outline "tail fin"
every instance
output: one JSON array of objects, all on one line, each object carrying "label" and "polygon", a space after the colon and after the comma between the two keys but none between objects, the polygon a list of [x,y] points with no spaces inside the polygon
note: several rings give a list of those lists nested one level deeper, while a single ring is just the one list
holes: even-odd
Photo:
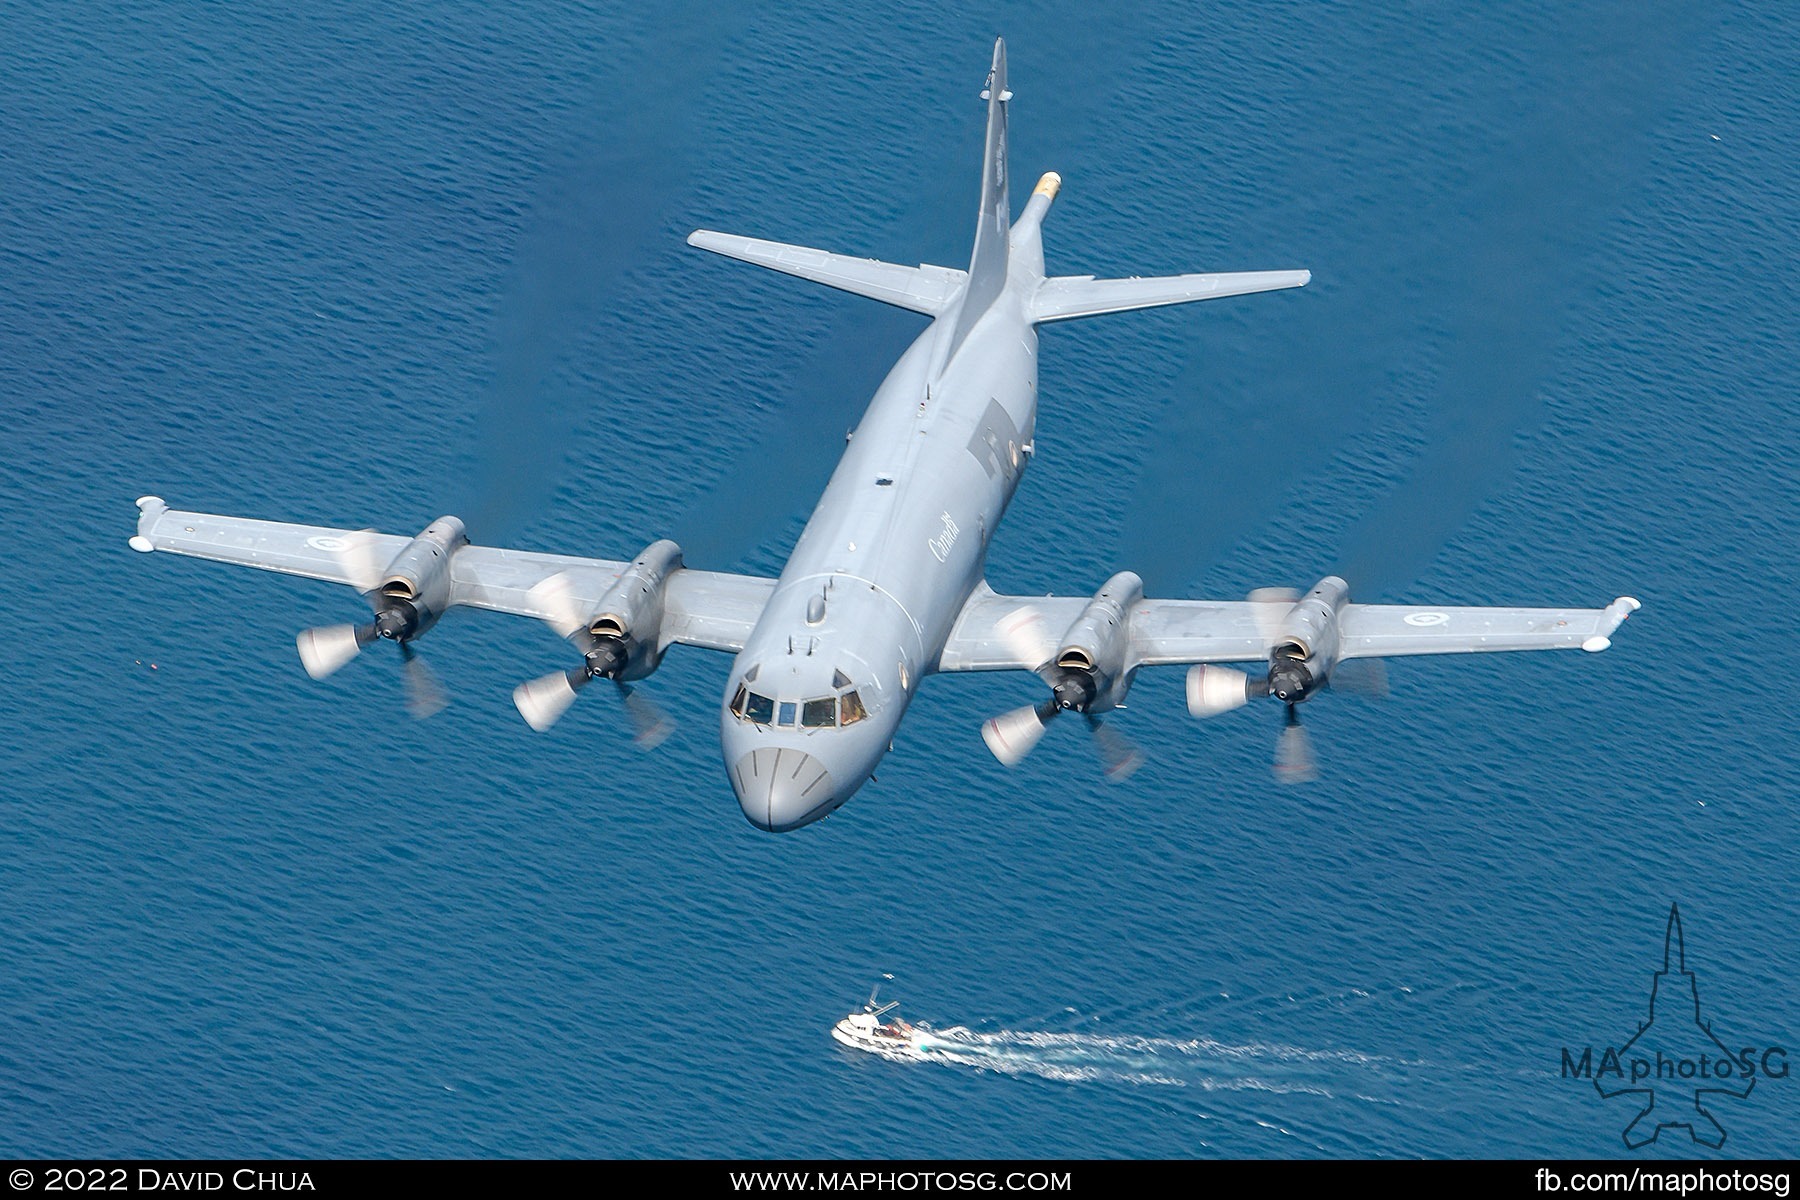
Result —
[{"label": "tail fin", "polygon": [[1010,252],[1010,210],[1007,181],[1007,101],[1005,46],[1003,39],[996,39],[991,68],[982,95],[988,107],[980,213],[966,286],[964,273],[937,266],[905,267],[795,246],[698,229],[688,237],[688,244],[934,316],[948,311],[961,295],[955,328],[947,347],[951,353],[1006,287]]},{"label": "tail fin", "polygon": [[965,295],[950,346],[955,347],[1005,288],[1010,252],[1010,210],[1008,194],[1007,104],[1012,94],[1007,88],[1005,47],[1003,39],[996,39],[991,69],[982,95],[988,102],[988,108],[980,209]]}]

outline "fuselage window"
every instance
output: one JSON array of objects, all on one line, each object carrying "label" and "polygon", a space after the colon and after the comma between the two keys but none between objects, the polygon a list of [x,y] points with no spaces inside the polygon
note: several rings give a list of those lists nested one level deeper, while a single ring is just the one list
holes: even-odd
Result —
[{"label": "fuselage window", "polygon": [[843,694],[841,698],[840,719],[840,725],[849,725],[866,718],[868,714],[861,701],[857,691],[853,690]]},{"label": "fuselage window", "polygon": [[789,701],[779,703],[779,717],[777,723],[784,727],[790,727],[794,725],[798,706],[796,702]]},{"label": "fuselage window", "polygon": [[821,699],[811,699],[804,703],[802,713],[802,726],[812,728],[829,728],[835,726],[837,702],[835,697],[828,697]]},{"label": "fuselage window", "polygon": [[750,721],[760,724],[771,724],[774,713],[774,700],[751,691],[748,696],[745,715]]}]

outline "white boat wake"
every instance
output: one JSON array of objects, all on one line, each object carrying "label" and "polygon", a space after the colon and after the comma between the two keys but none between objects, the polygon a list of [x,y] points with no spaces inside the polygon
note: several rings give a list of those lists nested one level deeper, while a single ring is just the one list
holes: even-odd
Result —
[{"label": "white boat wake", "polygon": [[1271,1044],[1234,1045],[1207,1038],[1182,1039],[1070,1032],[996,1030],[980,1031],[960,1025],[938,1030],[927,1024],[883,1019],[897,1007],[897,1002],[881,1003],[873,991],[861,1012],[849,1014],[832,1029],[833,1038],[848,1047],[895,1061],[928,1062],[1016,1076],[1033,1076],[1061,1082],[1104,1082],[1220,1090],[1251,1090],[1333,1096],[1328,1084],[1342,1086],[1347,1077],[1356,1079],[1355,1092],[1360,1099],[1373,1100],[1364,1089],[1383,1075],[1397,1080],[1417,1065],[1345,1050],[1315,1050]]},{"label": "white boat wake", "polygon": [[1333,1095],[1323,1084],[1348,1066],[1367,1068],[1375,1062],[1367,1055],[1342,1051],[1318,1051],[1274,1045],[1232,1045],[1205,1038],[1186,1039],[1002,1030],[980,1031],[958,1026],[940,1030],[918,1027],[912,1059],[1014,1075],[1031,1075],[1064,1082],[1112,1082],[1221,1090],[1246,1090]]}]

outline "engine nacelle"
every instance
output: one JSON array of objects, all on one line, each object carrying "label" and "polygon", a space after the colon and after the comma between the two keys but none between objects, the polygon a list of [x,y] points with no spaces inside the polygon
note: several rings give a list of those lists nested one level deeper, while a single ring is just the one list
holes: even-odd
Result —
[{"label": "engine nacelle", "polygon": [[1269,692],[1277,698],[1291,704],[1305,699],[1325,683],[1339,656],[1340,648],[1338,612],[1349,599],[1348,583],[1340,577],[1332,576],[1322,580],[1298,602],[1283,620],[1270,651]]},{"label": "engine nacelle", "polygon": [[429,629],[450,605],[450,564],[455,552],[468,543],[463,522],[455,516],[444,516],[433,522],[413,540],[387,565],[373,599],[379,613],[396,615],[378,623],[383,636],[411,639]]},{"label": "engine nacelle", "polygon": [[1113,707],[1123,692],[1125,661],[1129,643],[1129,610],[1143,596],[1142,578],[1131,572],[1121,572],[1110,578],[1088,603],[1063,638],[1050,667],[1051,683],[1064,707],[1087,711],[1092,707]]},{"label": "engine nacelle", "polygon": [[664,588],[669,576],[683,567],[682,551],[674,541],[662,539],[645,548],[627,567],[603,596],[587,628],[598,644],[621,649],[626,661],[616,672],[617,678],[639,678],[652,672],[659,663],[665,647],[660,634],[664,611]]}]

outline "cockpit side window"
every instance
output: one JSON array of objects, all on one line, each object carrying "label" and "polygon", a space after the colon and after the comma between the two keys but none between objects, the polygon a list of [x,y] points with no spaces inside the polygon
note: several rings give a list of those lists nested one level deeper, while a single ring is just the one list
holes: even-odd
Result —
[{"label": "cockpit side window", "polygon": [[753,723],[768,724],[773,722],[775,704],[774,700],[754,692],[749,692],[744,715]]},{"label": "cockpit side window", "polygon": [[837,697],[826,697],[822,699],[808,699],[803,706],[801,723],[803,727],[814,728],[829,728],[836,725],[837,709]]},{"label": "cockpit side window", "polygon": [[740,718],[744,717],[747,691],[743,684],[739,684],[729,706],[732,713]]},{"label": "cockpit side window", "polygon": [[852,690],[843,694],[840,699],[840,724],[846,726],[866,718],[868,714],[856,690]]}]

